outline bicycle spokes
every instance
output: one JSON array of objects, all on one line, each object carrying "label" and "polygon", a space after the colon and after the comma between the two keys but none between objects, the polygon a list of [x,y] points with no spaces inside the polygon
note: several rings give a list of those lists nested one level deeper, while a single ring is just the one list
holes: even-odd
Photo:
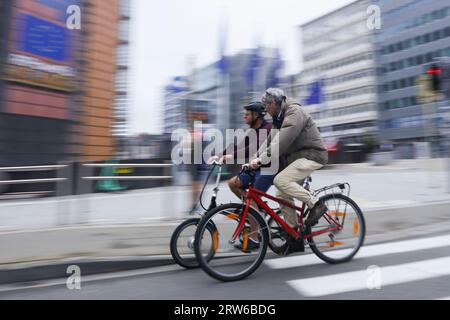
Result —
[{"label": "bicycle spokes", "polygon": [[344,197],[335,197],[326,198],[325,204],[328,208],[328,212],[320,219],[319,226],[314,227],[313,237],[309,241],[311,246],[319,254],[331,260],[339,260],[351,255],[354,250],[358,250],[363,236],[361,227],[362,221],[362,216],[357,208]]},{"label": "bicycle spokes", "polygon": [[[216,229],[212,236],[213,240],[214,258],[209,261],[204,260],[205,255],[198,257],[199,261],[203,261],[202,266],[214,274],[226,279],[232,278],[244,274],[254,268],[264,251],[267,246],[264,242],[268,237],[264,238],[263,233],[267,231],[265,225],[261,225],[259,220],[251,214],[247,215],[247,220],[243,221],[242,208],[237,208],[232,210],[228,209],[222,210],[220,207],[208,213],[201,225],[199,223],[198,233],[196,239],[203,234],[202,226],[207,222],[214,225]],[[199,240],[198,249],[205,253],[209,244]],[[234,235],[242,224],[243,225],[235,240]]]}]

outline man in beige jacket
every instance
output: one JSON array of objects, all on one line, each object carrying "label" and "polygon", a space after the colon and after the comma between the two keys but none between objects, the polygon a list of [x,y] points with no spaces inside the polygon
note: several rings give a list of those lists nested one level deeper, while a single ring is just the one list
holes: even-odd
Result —
[{"label": "man in beige jacket", "polygon": [[[271,160],[271,150],[278,150],[278,154],[288,158],[288,167],[279,173],[273,183],[279,191],[278,196],[294,204],[294,198],[306,203],[310,210],[305,226],[314,226],[327,211],[327,207],[302,186],[305,179],[315,171],[321,169],[328,161],[328,152],[321,137],[320,133],[312,117],[297,103],[287,98],[281,89],[268,89],[263,96],[262,101],[266,107],[266,111],[271,115],[274,121],[273,129],[279,129],[278,133],[269,143],[264,143],[250,164],[254,170],[262,164],[268,164]],[[295,211],[285,206],[280,206],[288,224],[296,229],[298,221]]]}]

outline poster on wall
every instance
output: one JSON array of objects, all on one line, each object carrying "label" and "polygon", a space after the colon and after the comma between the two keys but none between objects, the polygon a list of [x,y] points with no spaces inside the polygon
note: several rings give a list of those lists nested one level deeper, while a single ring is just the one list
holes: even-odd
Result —
[{"label": "poster on wall", "polygon": [[71,31],[55,23],[44,20],[28,14],[23,14],[18,16],[23,28],[23,32],[19,32],[14,50],[16,52],[10,52],[8,56],[6,72],[6,80],[65,92],[73,91],[75,74],[72,65],[71,49],[72,41]]},{"label": "poster on wall", "polygon": [[[64,100],[64,105],[53,106],[51,101],[49,107],[68,108],[69,95],[75,91],[76,69],[74,52],[77,34],[77,30],[71,30],[67,27],[66,20],[68,16],[67,11],[68,6],[78,4],[78,0],[38,0],[34,1],[24,0],[16,0],[12,9],[12,16],[10,28],[5,70],[3,78],[17,91],[19,86],[23,86],[24,90],[36,97],[41,91],[43,96],[48,95],[50,89],[52,94]],[[36,115],[35,109],[27,108],[32,115]],[[47,111],[46,116],[51,116]],[[27,93],[23,93],[24,98]]]}]

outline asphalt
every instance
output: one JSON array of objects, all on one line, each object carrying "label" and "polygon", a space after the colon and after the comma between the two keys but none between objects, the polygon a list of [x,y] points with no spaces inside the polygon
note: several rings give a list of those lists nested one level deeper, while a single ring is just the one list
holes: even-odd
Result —
[{"label": "asphalt", "polygon": [[[100,277],[82,277],[80,290],[68,290],[64,279],[51,283],[45,282],[13,287],[0,287],[0,299],[75,300],[81,299],[92,300],[104,299],[113,300],[119,299],[186,300],[230,300],[251,299],[264,300],[349,299],[356,300],[399,299],[403,300],[428,299],[448,299],[450,295],[450,276],[448,266],[450,255],[450,231],[422,238],[416,237],[378,243],[368,243],[353,260],[345,264],[331,265],[313,259],[310,253],[286,258],[268,258],[265,262],[253,275],[239,282],[223,283],[207,276],[201,269],[185,270],[172,266],[149,269],[134,273],[127,272]],[[379,279],[375,286],[369,285],[370,271],[375,265],[378,269]]]},{"label": "asphalt", "polygon": [[[134,249],[137,254],[133,256],[129,255],[132,246],[120,247],[114,251],[116,255],[105,256],[104,246],[97,246],[96,258],[94,253],[89,258],[77,256],[77,251],[80,245],[79,241],[73,244],[73,256],[68,258],[29,261],[25,262],[4,264],[0,268],[0,285],[8,285],[20,283],[31,283],[67,277],[69,266],[78,265],[86,276],[133,270],[141,270],[156,267],[169,266],[175,264],[169,253],[169,238],[176,224],[172,223],[165,227],[160,224],[152,227],[160,232],[154,235],[160,241],[155,243],[146,231],[143,237],[136,236],[137,229],[122,228],[102,229],[101,237],[108,240],[110,244],[118,240],[114,238],[108,238],[104,235],[121,237],[129,232],[133,237]],[[372,212],[366,215],[367,231],[367,243],[373,243],[391,241],[413,237],[425,237],[450,231],[450,202],[432,206],[403,208],[398,208],[376,212]],[[73,239],[73,235],[68,234],[67,230],[63,231],[59,230],[57,234],[64,238],[50,238],[45,234],[45,241],[51,241],[55,244],[64,244],[66,239]],[[91,246],[91,250],[95,249],[95,243],[92,243],[87,235],[81,236],[80,232],[88,232],[92,235],[100,232],[96,229],[88,228],[85,230],[73,229],[72,232],[78,232],[78,236]],[[70,255],[68,247],[63,245],[64,255]],[[31,237],[36,244],[40,239],[32,233]],[[116,254],[121,250],[128,255],[119,256]],[[146,229],[139,226],[140,233]],[[30,236],[26,234],[26,245]],[[6,251],[0,251],[5,257]],[[4,245],[5,249],[8,243],[4,241]],[[48,249],[53,246],[47,243]],[[26,247],[30,252],[34,249]],[[141,246],[136,240],[142,241]],[[43,258],[40,252],[37,256]],[[45,242],[40,245],[45,247]],[[17,234],[12,234],[17,238]],[[118,236],[115,232],[119,232]]]}]

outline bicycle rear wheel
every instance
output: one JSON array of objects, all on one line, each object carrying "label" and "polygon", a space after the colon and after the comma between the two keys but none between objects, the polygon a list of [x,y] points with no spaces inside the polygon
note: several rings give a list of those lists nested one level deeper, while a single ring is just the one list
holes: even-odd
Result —
[{"label": "bicycle rear wheel", "polygon": [[321,198],[328,208],[328,212],[320,219],[318,225],[311,228],[307,228],[306,234],[313,232],[319,232],[336,226],[336,222],[342,225],[342,229],[338,231],[327,232],[308,239],[309,246],[316,255],[325,262],[332,264],[344,263],[350,261],[357,253],[363,245],[365,236],[366,229],[365,220],[361,210],[355,202],[349,198],[341,194],[332,194]]},{"label": "bicycle rear wheel", "polygon": [[[244,227],[235,242],[231,241],[234,233],[241,221],[245,207],[241,204],[226,204],[208,212],[203,218],[198,225],[195,237],[194,245],[196,257],[201,267],[207,274],[216,279],[223,281],[234,281],[243,279],[255,272],[262,262],[266,254],[269,238],[267,226],[264,220],[256,210],[250,208]],[[208,224],[213,224],[215,227],[212,244],[209,242],[209,238],[204,236]],[[214,257],[208,261],[208,257],[205,253],[205,248],[210,248],[214,247]]]}]

